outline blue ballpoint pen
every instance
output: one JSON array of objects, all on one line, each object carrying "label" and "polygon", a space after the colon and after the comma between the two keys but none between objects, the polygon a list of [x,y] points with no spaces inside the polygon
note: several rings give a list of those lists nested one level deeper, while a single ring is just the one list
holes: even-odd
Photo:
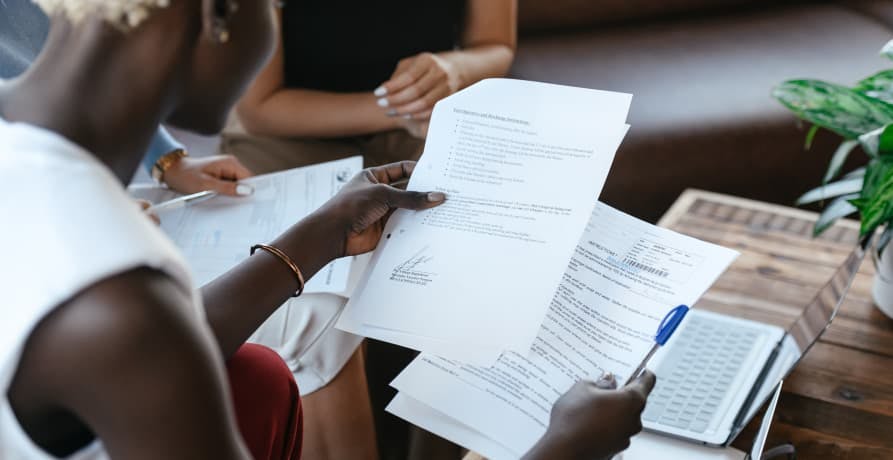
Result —
[{"label": "blue ballpoint pen", "polygon": [[679,305],[668,312],[658,327],[655,338],[655,342],[640,364],[630,376],[624,386],[629,384],[637,378],[644,370],[648,362],[660,347],[664,345],[672,336],[675,331],[686,315],[690,308],[685,305]]}]

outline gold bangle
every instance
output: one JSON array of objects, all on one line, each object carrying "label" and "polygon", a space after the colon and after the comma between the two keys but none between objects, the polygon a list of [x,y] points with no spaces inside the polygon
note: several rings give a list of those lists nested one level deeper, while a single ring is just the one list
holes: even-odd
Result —
[{"label": "gold bangle", "polygon": [[253,255],[257,249],[262,249],[272,254],[284,262],[294,274],[298,282],[298,288],[296,292],[292,297],[297,297],[301,295],[304,289],[305,283],[303,275],[297,264],[295,264],[289,256],[277,248],[269,245],[261,244],[257,244],[252,246],[250,251],[250,255]]}]

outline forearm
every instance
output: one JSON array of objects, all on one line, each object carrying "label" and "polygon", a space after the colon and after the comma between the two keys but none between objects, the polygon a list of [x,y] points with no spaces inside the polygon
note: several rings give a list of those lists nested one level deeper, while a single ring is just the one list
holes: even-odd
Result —
[{"label": "forearm", "polygon": [[[295,275],[284,262],[274,255],[259,249],[255,254],[202,288],[202,295],[208,320],[224,358],[231,356],[266,319],[295,293],[298,287]],[[306,281],[331,260],[331,256],[337,249],[324,246],[319,243],[333,240],[330,235],[317,235],[320,227],[314,223],[315,216],[310,216],[291,228],[270,244],[287,254],[299,267]],[[246,257],[249,250],[246,246]]]},{"label": "forearm", "polygon": [[149,173],[160,157],[177,149],[184,147],[174,139],[163,127],[159,126],[158,130],[154,136],[143,160],[143,165]]},{"label": "forearm", "polygon": [[375,96],[371,93],[338,93],[299,89],[279,89],[260,101],[247,102],[240,105],[238,111],[241,121],[248,132],[255,135],[273,137],[307,137],[326,138],[370,134],[399,128],[398,120],[387,116],[385,111],[377,105]]},{"label": "forearm", "polygon": [[437,54],[452,64],[458,71],[462,88],[486,78],[501,77],[505,76],[508,72],[514,57],[514,50],[506,44],[487,44],[474,46],[462,50],[439,53]]}]

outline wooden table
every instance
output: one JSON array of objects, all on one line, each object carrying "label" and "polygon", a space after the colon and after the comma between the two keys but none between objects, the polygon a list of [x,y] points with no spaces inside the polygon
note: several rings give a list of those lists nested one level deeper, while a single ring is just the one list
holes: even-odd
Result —
[{"label": "wooden table", "polygon": [[[799,459],[893,459],[893,322],[873,306],[871,295],[874,266],[870,260],[865,260],[838,316],[821,340],[806,356],[785,384],[767,446],[790,442],[796,445]],[[852,249],[858,238],[858,223],[844,220],[816,239],[812,239],[812,224],[817,217],[815,213],[690,189],[684,193],[660,221],[661,225],[691,236],[738,250],[742,254],[694,307],[776,324],[785,327],[791,323]],[[748,451],[758,419],[740,436],[734,445]]]}]

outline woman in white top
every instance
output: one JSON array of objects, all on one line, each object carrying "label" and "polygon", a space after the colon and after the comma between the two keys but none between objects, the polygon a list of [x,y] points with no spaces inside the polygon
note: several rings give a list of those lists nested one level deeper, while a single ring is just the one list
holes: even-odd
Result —
[{"label": "woman in white top", "polygon": [[[281,360],[269,351],[243,342],[284,301],[301,290],[303,281],[334,258],[370,251],[376,245],[387,217],[394,208],[425,209],[442,203],[443,194],[406,192],[386,185],[411,175],[413,163],[400,163],[362,172],[331,201],[218,279],[196,292],[181,258],[163,235],[131,204],[121,185],[131,177],[159,121],[202,133],[218,132],[231,105],[270,52],[273,38],[272,2],[206,0],[38,0],[53,16],[53,26],[41,57],[23,77],[0,86],[0,240],[4,246],[0,270],[0,388],[0,458],[246,459],[251,458],[297,458],[300,454],[301,411],[294,382]],[[640,427],[639,416],[654,379],[652,375],[618,392],[597,388],[608,384],[579,383],[557,403],[549,431],[529,454],[529,458],[601,458],[617,452]]]}]

